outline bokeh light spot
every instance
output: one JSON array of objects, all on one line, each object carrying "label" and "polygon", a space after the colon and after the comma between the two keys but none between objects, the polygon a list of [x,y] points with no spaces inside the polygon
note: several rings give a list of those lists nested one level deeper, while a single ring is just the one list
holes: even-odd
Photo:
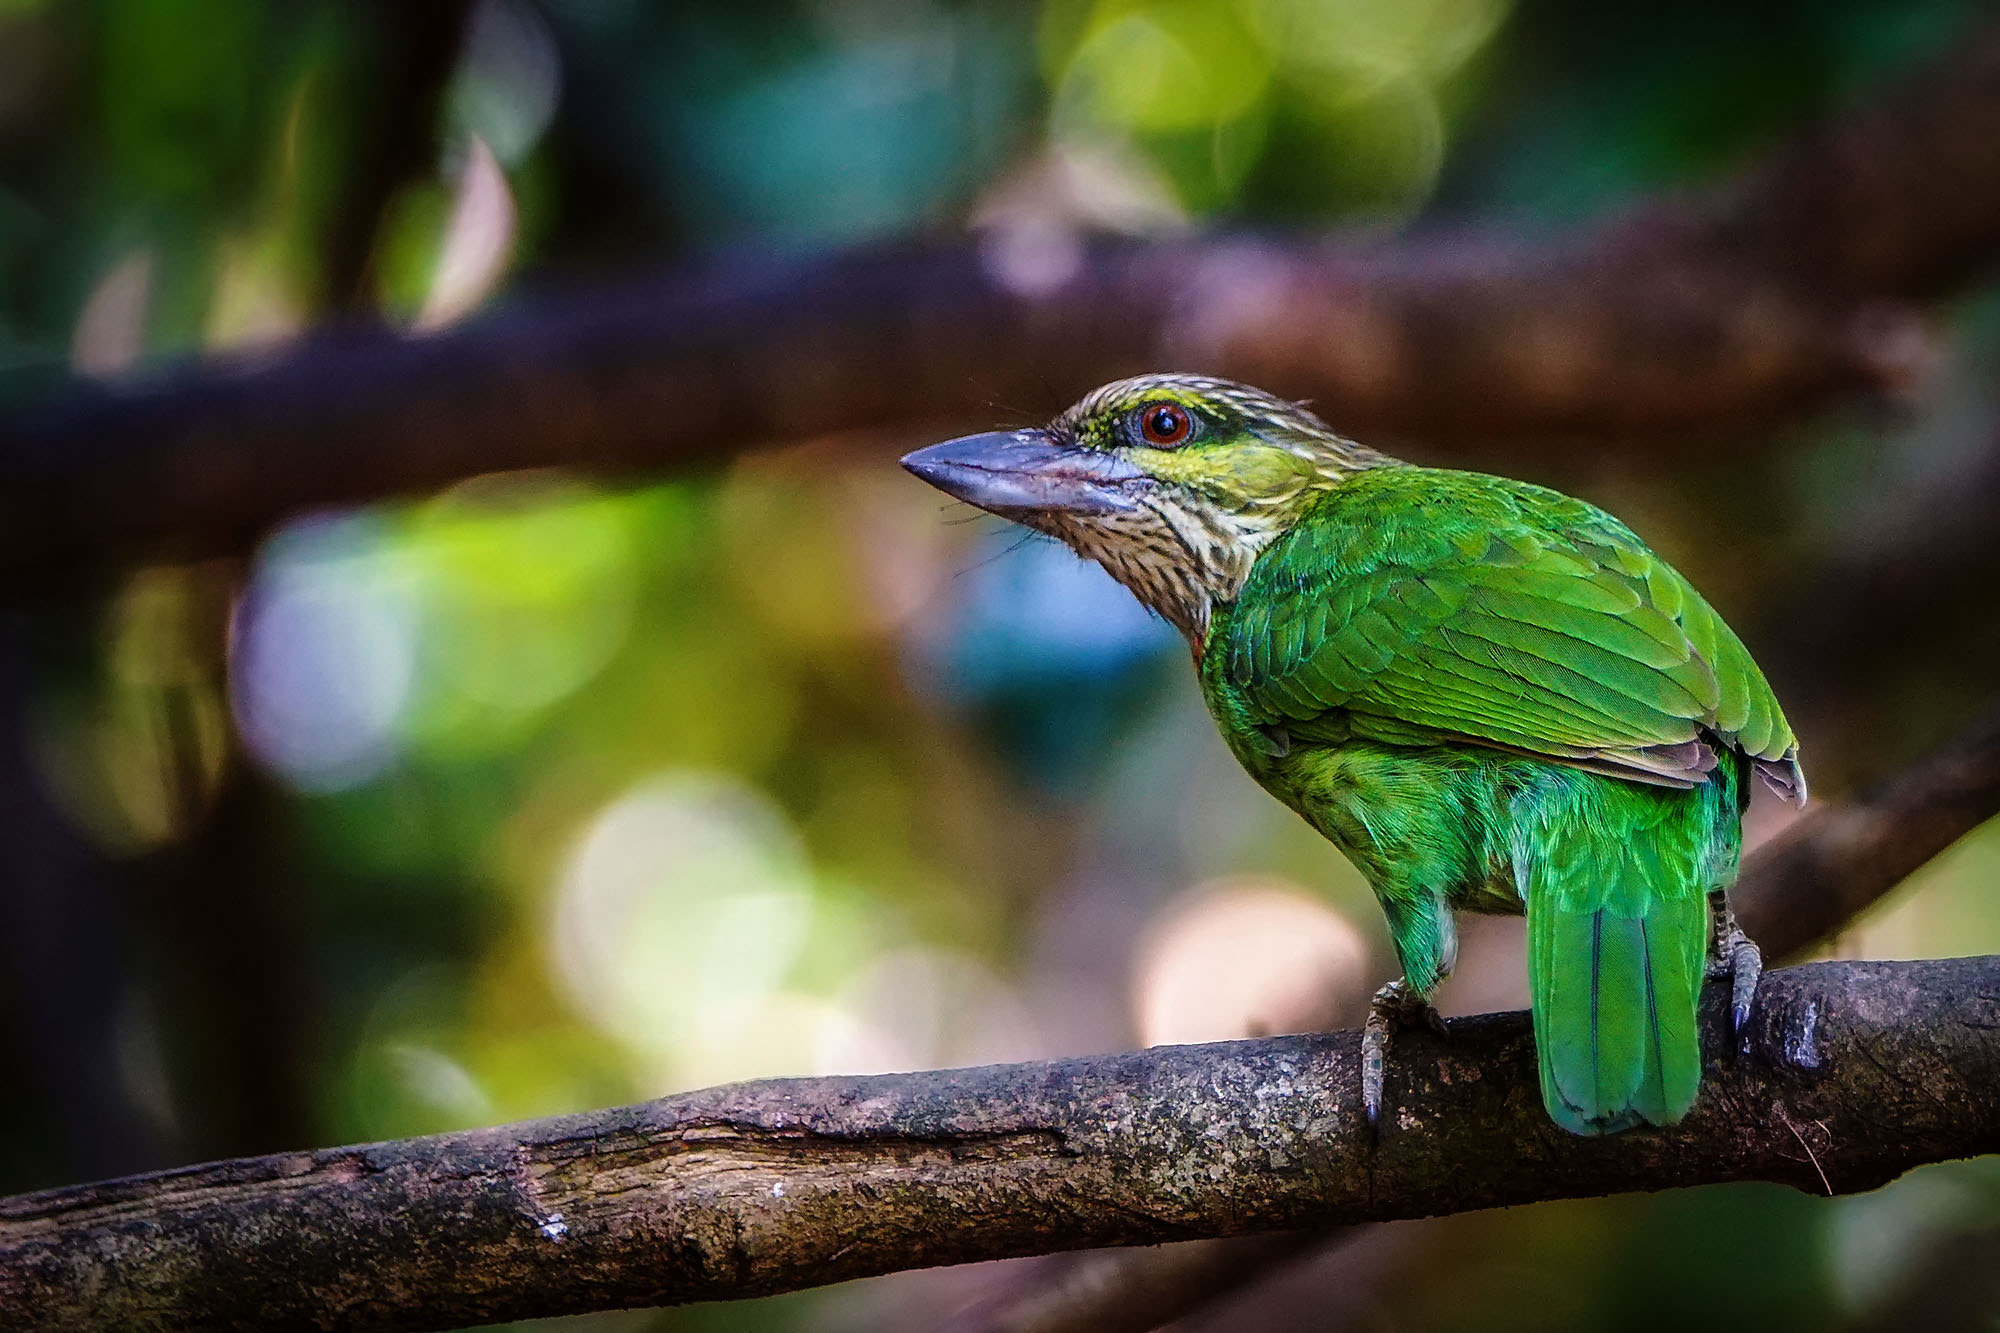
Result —
[{"label": "bokeh light spot", "polygon": [[1135,6],[1102,5],[1063,70],[1057,93],[1058,115],[1081,116],[1087,121],[1145,131],[1172,131],[1219,124],[1250,109],[1262,96],[1272,68],[1270,59],[1230,7],[1193,1]]},{"label": "bokeh light spot", "polygon": [[1362,995],[1369,977],[1369,949],[1357,928],[1323,902],[1274,877],[1243,876],[1212,881],[1191,891],[1155,924],[1140,952],[1134,983],[1134,1003],[1141,1040],[1144,1044],[1186,1043],[1323,1029]]},{"label": "bokeh light spot", "polygon": [[411,697],[415,674],[418,622],[415,588],[385,547],[381,521],[363,516],[320,517],[294,524],[268,545],[236,620],[232,685],[236,716],[249,750],[300,788],[311,791],[336,791],[375,776],[397,752],[397,726]]},{"label": "bokeh light spot", "polygon": [[702,1048],[721,1049],[769,1026],[756,1021],[762,1007],[776,995],[800,955],[816,913],[812,882],[795,834],[780,812],[753,789],[719,774],[668,773],[642,783],[599,813],[578,841],[559,880],[550,939],[555,976],[586,1017],[647,1061],[658,1083],[671,1084],[701,1064],[693,1058]]}]

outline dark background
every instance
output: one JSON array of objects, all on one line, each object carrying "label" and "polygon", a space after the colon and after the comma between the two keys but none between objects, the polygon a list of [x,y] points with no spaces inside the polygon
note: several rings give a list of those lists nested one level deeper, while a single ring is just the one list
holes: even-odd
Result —
[{"label": "dark background", "polygon": [[[1180,643],[1091,566],[939,499],[892,464],[925,436],[878,431],[796,439],[722,428],[701,468],[492,474],[374,505],[300,512],[261,537],[57,562],[10,576],[0,610],[0,1068],[0,1189],[8,1192],[216,1156],[396,1136],[593,1107],[746,1076],[935,1067],[1343,1022],[1392,965],[1375,907],[1353,871],[1235,770],[1199,708]],[[494,304],[604,291],[678,263],[720,258],[753,270],[853,244],[1009,240],[1328,228],[1353,241],[1480,232],[1530,246],[1637,204],[1716,188],[1794,133],[1964,42],[1982,13],[1973,3],[1590,4],[1565,0],[1054,0],[1038,5],[483,0],[470,6],[167,0],[0,0],[0,414],[38,407],[80,376],[122,391],[196,358],[255,364],[314,329],[442,331]],[[1816,792],[1836,797],[1949,733],[1987,699],[2000,657],[1988,529],[2000,405],[2000,288],[1976,279],[1927,309],[1930,351],[1907,389],[1687,443],[1395,437],[1410,456],[1527,474],[1612,507],[1693,577],[1746,637],[1794,714]],[[1567,1204],[1391,1228],[1248,1290],[1198,1328],[1393,1328],[1993,1326],[2000,1304],[1984,1255],[2000,1225],[2000,1173],[1984,1162],[1923,1170],[1872,1196],[1823,1201],[1755,1185]],[[921,1328],[1019,1276],[994,1268],[906,1275],[768,1302],[572,1321],[605,1329]],[[1873,958],[2000,952],[2000,832],[1989,824],[1856,924],[1834,951]],[[1448,1009],[1522,1001],[1517,931],[1474,927]],[[1078,391],[1058,357],[1009,348],[1048,388],[945,429],[1041,420]]]}]

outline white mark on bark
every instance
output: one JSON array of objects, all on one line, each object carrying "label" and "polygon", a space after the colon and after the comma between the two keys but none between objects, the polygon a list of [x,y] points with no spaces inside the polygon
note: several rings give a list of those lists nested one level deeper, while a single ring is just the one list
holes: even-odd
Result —
[{"label": "white mark on bark", "polygon": [[1783,1039],[1782,1048],[1785,1059],[1795,1067],[1803,1069],[1818,1069],[1821,1063],[1816,1031],[1819,1014],[1818,1001],[1808,1001],[1801,1026],[1794,1032],[1788,1032]]}]

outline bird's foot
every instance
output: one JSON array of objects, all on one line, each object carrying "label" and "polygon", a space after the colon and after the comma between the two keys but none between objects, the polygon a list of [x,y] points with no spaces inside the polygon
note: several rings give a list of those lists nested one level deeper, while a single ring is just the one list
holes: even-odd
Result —
[{"label": "bird's foot", "polygon": [[1363,1105],[1370,1131],[1379,1135],[1379,1121],[1383,1101],[1388,1047],[1396,1029],[1420,1022],[1441,1037],[1449,1035],[1444,1019],[1425,997],[1412,991],[1405,980],[1399,979],[1382,986],[1374,995],[1363,1031],[1361,1056]]},{"label": "bird's foot", "polygon": [[1740,1046],[1745,1038],[1763,968],[1761,950],[1741,929],[1725,897],[1717,895],[1719,905],[1714,913],[1708,976],[1713,979],[1727,979],[1731,986],[1731,1036]]}]

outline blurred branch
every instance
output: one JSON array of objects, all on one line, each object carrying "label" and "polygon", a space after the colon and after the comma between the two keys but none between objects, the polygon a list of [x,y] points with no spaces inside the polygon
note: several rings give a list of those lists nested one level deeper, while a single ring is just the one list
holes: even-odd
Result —
[{"label": "blurred branch", "polygon": [[525,302],[437,337],[324,336],[263,363],[187,368],[148,384],[86,389],[0,423],[0,570],[240,544],[292,510],[432,487],[479,471],[553,465],[630,469],[710,463],[751,442],[859,430],[916,431],[1049,413],[1098,380],[1164,365],[1213,369],[1314,399],[1344,429],[1450,438],[1553,434],[1646,435],[1683,447],[1690,431],[1731,431],[1907,381],[1925,352],[1909,305],[1972,279],[2000,245],[2000,28],[1989,28],[1870,106],[1796,141],[1732,187],[1693,202],[1660,202],[1548,249],[1432,240],[1373,247],[1245,238],[1089,245],[1038,232],[991,233],[980,246],[722,262],[608,293]]},{"label": "blurred branch", "polygon": [[[1794,957],[1835,934],[1939,852],[2000,811],[2000,710],[1995,710],[1954,739],[1851,801],[1816,809],[1748,858],[1731,897],[1743,925],[1772,958]],[[954,1325],[954,1333],[1113,1333],[1154,1328],[1243,1290],[1302,1255],[1345,1245],[1356,1229],[1336,1232],[1258,1236],[1151,1251],[1118,1251],[1075,1257],[1061,1274],[1040,1274],[987,1300]]]},{"label": "blurred branch", "polygon": [[1768,976],[1745,1058],[1712,1072],[1696,1112],[1674,1130],[1583,1141],[1556,1129],[1541,1108],[1526,1014],[1455,1020],[1450,1043],[1423,1035],[1398,1040],[1385,1136],[1373,1144],[1358,1112],[1358,1032],[1278,1038],[969,1070],[745,1083],[621,1109],[459,1134],[215,1164],[0,1201],[0,1322],[11,1328],[188,1328],[224,1325],[427,1328],[617,1307],[761,1295],[888,1271],[1065,1249],[1438,1214],[1551,1199],[1753,1178],[1838,1193],[1873,1188],[1919,1164],[2000,1150],[2000,957],[1911,963],[1818,963]]},{"label": "blurred branch", "polygon": [[1923,864],[2000,811],[2000,710],[1995,710],[1954,739],[1853,800],[1817,809],[1794,823],[1750,858],[1731,897],[1743,926],[1771,958],[1791,957],[1834,935]]},{"label": "blurred branch", "polygon": [[[2000,435],[1989,435],[1914,484],[1886,485],[1871,495],[1865,513],[1834,523],[1816,556],[1790,572],[1780,572],[1764,598],[1767,610],[1748,629],[1769,677],[1785,681],[1786,710],[1801,734],[1818,737],[1837,730],[1868,741],[1860,750],[1878,750],[1911,715],[1897,710],[1914,695],[1940,704],[1983,697],[2000,669],[2000,640],[1983,591],[2000,581]],[[1826,765],[1815,745],[1815,780],[1824,780]]]},{"label": "blurred branch", "polygon": [[[1021,1280],[960,1314],[945,1327],[951,1333],[1148,1333],[1249,1287],[1282,1266],[1341,1244],[1364,1227],[1257,1234],[1152,1247],[1107,1249],[1042,1259],[1020,1274]],[[1327,1320],[1320,1326],[1334,1329],[1340,1325]]]}]

